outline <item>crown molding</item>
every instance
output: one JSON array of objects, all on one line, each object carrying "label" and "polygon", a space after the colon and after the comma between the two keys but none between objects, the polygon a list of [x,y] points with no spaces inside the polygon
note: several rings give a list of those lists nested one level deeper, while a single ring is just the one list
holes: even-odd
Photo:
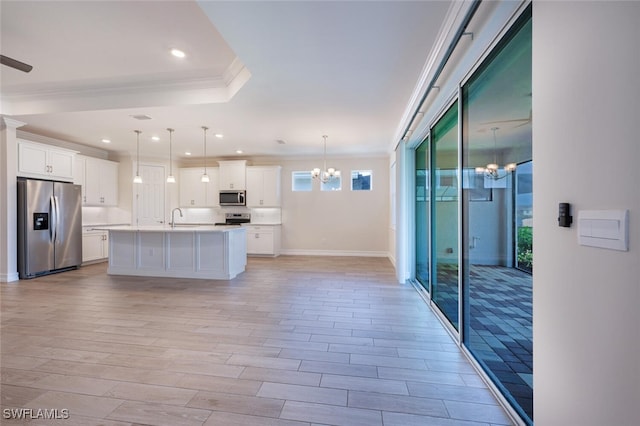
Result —
[{"label": "crown molding", "polygon": [[78,111],[182,105],[228,102],[244,85],[250,79],[251,74],[239,59],[235,58],[225,70],[217,75],[211,70],[200,70],[196,72],[175,74],[162,74],[98,80],[94,81],[75,81],[63,83],[50,83],[25,87],[2,88],[3,112],[13,115],[37,114]]},{"label": "crown molding", "polygon": [[403,137],[405,129],[409,126],[414,119],[414,114],[419,107],[423,96],[429,89],[428,85],[433,78],[437,70],[439,64],[443,59],[446,53],[448,47],[454,40],[457,31],[464,20],[466,13],[473,5],[473,0],[466,0],[452,2],[438,34],[437,40],[432,47],[419,78],[416,84],[395,132],[391,144],[391,151],[395,151],[396,147]]}]

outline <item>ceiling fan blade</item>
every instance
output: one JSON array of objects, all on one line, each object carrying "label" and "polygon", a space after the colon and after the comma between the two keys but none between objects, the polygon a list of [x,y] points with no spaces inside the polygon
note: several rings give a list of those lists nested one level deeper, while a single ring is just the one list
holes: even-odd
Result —
[{"label": "ceiling fan blade", "polygon": [[24,72],[26,73],[30,72],[33,68],[31,65],[27,64],[6,56],[2,55],[0,55],[0,64],[5,65]]},{"label": "ceiling fan blade", "polygon": [[526,125],[531,123],[531,120],[527,120],[527,121],[519,125],[512,127],[514,128],[518,128]]}]

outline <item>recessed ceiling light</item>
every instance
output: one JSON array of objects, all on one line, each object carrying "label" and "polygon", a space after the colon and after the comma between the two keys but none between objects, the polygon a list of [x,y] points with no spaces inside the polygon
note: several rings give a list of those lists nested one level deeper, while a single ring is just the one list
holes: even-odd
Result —
[{"label": "recessed ceiling light", "polygon": [[224,135],[220,133],[216,133],[214,136],[217,138],[223,138],[224,136]]},{"label": "recessed ceiling light", "polygon": [[154,141],[158,141],[161,139],[157,136],[153,136],[150,138]]},{"label": "recessed ceiling light", "polygon": [[190,156],[191,154],[191,152],[185,152],[186,157],[187,156]]},{"label": "recessed ceiling light", "polygon": [[173,48],[175,49],[171,49],[171,54],[174,56],[178,58],[184,58],[186,55],[184,51],[177,49]]},{"label": "recessed ceiling light", "polygon": [[236,150],[237,155],[238,154],[242,154],[244,152],[241,150]]},{"label": "recessed ceiling light", "polygon": [[102,141],[102,142],[107,144],[111,143],[111,140],[105,138],[105,139],[100,140]]}]

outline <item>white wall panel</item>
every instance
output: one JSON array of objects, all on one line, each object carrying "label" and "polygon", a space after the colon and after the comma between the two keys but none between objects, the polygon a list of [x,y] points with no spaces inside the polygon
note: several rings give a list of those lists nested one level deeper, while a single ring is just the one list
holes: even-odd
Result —
[{"label": "white wall panel", "polygon": [[[533,118],[534,198],[534,379],[535,423],[541,425],[577,424],[584,425],[638,425],[638,403],[640,399],[640,202],[640,146],[637,127],[640,120],[640,54],[638,48],[640,37],[640,2],[533,2]],[[628,253],[578,245],[576,221],[578,210],[602,210],[629,209],[630,246]],[[572,203],[574,223],[569,229],[557,226],[558,202]]]}]

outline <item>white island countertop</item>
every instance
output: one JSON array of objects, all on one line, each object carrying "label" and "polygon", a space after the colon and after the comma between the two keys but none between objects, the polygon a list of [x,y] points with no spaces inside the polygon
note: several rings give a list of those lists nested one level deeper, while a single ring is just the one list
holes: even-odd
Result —
[{"label": "white island countertop", "polygon": [[109,231],[109,260],[108,273],[112,275],[125,275],[159,277],[215,279],[232,279],[245,270],[247,258],[246,243],[246,229],[240,226],[193,226],[177,225],[173,227],[164,224],[163,226],[104,226],[97,229]]}]

